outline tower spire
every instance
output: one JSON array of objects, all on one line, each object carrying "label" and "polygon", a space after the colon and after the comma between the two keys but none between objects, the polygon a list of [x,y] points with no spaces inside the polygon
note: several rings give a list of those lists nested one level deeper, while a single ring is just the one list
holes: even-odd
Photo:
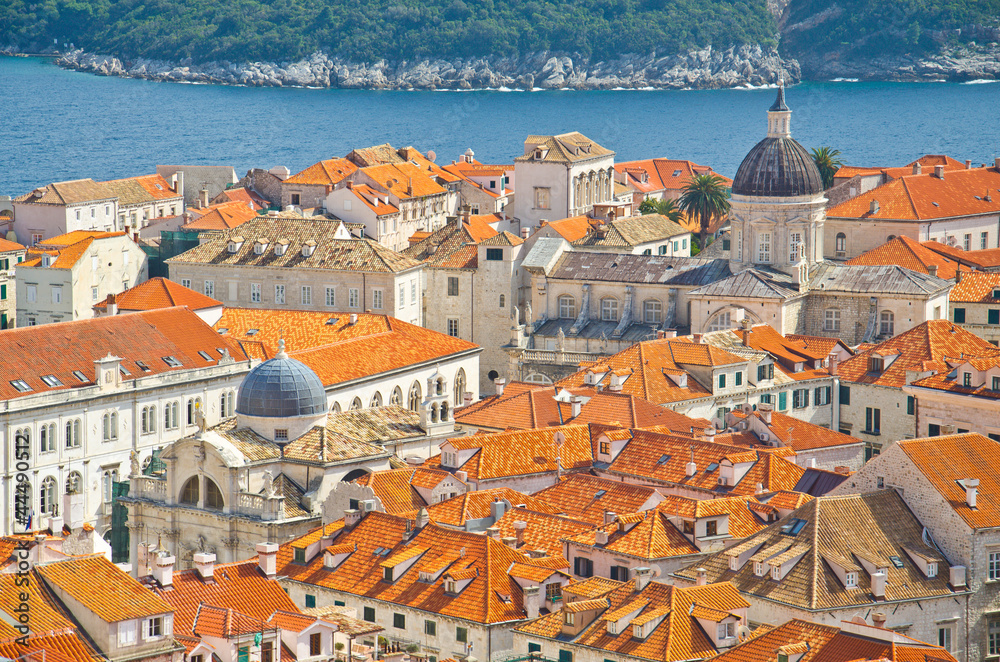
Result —
[{"label": "tower spire", "polygon": [[785,102],[784,85],[784,80],[782,79],[779,84],[777,96],[774,102],[768,111],[768,138],[790,138],[790,119],[791,111]]}]

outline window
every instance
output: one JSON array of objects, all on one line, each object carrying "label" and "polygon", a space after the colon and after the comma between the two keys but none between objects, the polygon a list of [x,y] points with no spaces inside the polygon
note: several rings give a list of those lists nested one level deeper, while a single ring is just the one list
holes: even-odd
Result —
[{"label": "window", "polygon": [[26,285],[26,295],[28,303],[32,303],[36,302],[37,296],[37,285]]},{"label": "window", "polygon": [[182,287],[191,288],[191,279],[187,279],[183,278],[182,277],[181,282]]},{"label": "window", "polygon": [[52,303],[62,303],[62,286],[52,286]]},{"label": "window", "polygon": [[737,386],[741,386],[742,384],[743,379],[743,374],[740,370],[735,373],[735,378],[734,385]]},{"label": "window", "polygon": [[220,489],[215,482],[208,478],[205,478],[205,508],[220,510],[224,508],[224,500]]},{"label": "window", "polygon": [[866,410],[866,425],[865,432],[871,434],[880,434],[880,409],[868,407]]},{"label": "window", "polygon": [[359,288],[349,288],[349,297],[348,306],[351,308],[358,308],[360,304],[359,301]]},{"label": "window", "polygon": [[562,600],[562,587],[560,583],[556,582],[545,584],[546,601],[551,602],[557,602]]},{"label": "window", "polygon": [[[573,662],[573,654],[571,651],[560,649],[558,656],[558,662]],[[572,614],[567,614],[568,617]]]},{"label": "window", "polygon": [[732,321],[731,312],[728,311],[720,313],[713,318],[708,329],[710,332],[730,329],[732,326]]},{"label": "window", "polygon": [[231,391],[220,394],[220,415],[225,418],[232,417],[234,412],[234,401],[235,393]]},{"label": "window", "polygon": [[1000,377],[993,377],[992,379],[991,390],[996,391],[1000,391]]},{"label": "window", "polygon": [[1000,325],[1000,309],[988,309],[988,324],[993,325]]},{"label": "window", "polygon": [[824,319],[824,331],[833,332],[840,332],[840,320],[841,318],[839,309],[830,308],[825,310]]},{"label": "window", "polygon": [[419,382],[414,381],[409,390],[408,395],[408,409],[414,411],[418,410],[421,400],[422,394]]},{"label": "window", "polygon": [[966,233],[963,238],[963,247],[965,251],[971,250],[971,237],[972,237],[971,233]]},{"label": "window", "polygon": [[758,381],[767,380],[773,380],[774,376],[774,364],[764,364],[758,366],[758,373],[757,377]]},{"label": "window", "polygon": [[424,620],[424,634],[431,636],[436,636],[436,622],[431,620]]},{"label": "window", "polygon": [[459,337],[459,320],[455,318],[449,318],[447,321],[447,332],[449,336],[455,337]]},{"label": "window", "polygon": [[116,411],[112,411],[104,414],[102,418],[103,430],[103,440],[106,441],[116,440],[118,437],[118,416]]},{"label": "window", "polygon": [[953,321],[957,323],[965,323],[966,312],[965,308],[953,308]]},{"label": "window", "polygon": [[1000,580],[1000,551],[994,551],[988,553],[988,580]]},{"label": "window", "polygon": [[963,372],[963,387],[972,387],[972,372]]},{"label": "window", "polygon": [[726,375],[727,374],[723,373],[718,375],[718,388],[722,389],[726,387]]},{"label": "window", "polygon": [[249,647],[247,646],[238,648],[237,662],[249,662]]},{"label": "window", "polygon": [[667,254],[668,246],[665,244],[658,247],[658,254],[661,255],[665,255]]},{"label": "window", "polygon": [[647,324],[660,324],[662,321],[662,302],[656,299],[645,300],[643,307],[644,322]]},{"label": "window", "polygon": [[486,259],[489,261],[502,261],[504,257],[504,253],[503,248],[487,248],[486,253]]},{"label": "window", "polygon": [[500,296],[499,294],[499,307],[504,309],[505,305],[505,295],[501,294]]},{"label": "window", "polygon": [[41,453],[49,452],[55,450],[55,424],[51,424],[47,425],[43,424],[39,426],[39,442],[40,446],[39,451]]},{"label": "window", "polygon": [[706,522],[706,537],[713,537],[718,535],[718,531],[717,527],[718,523],[717,520],[710,520]]},{"label": "window", "polygon": [[880,335],[886,336],[890,336],[894,335],[894,315],[891,311],[885,310],[880,313]]},{"label": "window", "polygon": [[758,234],[758,252],[757,261],[761,263],[771,263],[771,232],[762,232]]},{"label": "window", "polygon": [[580,577],[589,577],[593,576],[593,560],[582,557],[576,557],[574,560],[574,574]]},{"label": "window", "polygon": [[906,411],[907,415],[914,415],[915,411],[915,398],[912,396],[907,396],[906,407]]},{"label": "window", "polygon": [[463,627],[456,627],[456,633],[455,637],[457,642],[464,643],[468,643],[468,632],[467,628]]},{"label": "window", "polygon": [[447,296],[458,296],[459,292],[459,281],[457,277],[448,277],[447,282]]},{"label": "window", "polygon": [[399,300],[396,307],[401,307],[405,306],[405,284],[399,284],[399,294],[398,296]]},{"label": "window", "polygon": [[299,193],[292,193],[291,196],[291,204],[294,205],[300,205],[301,194]]},{"label": "window", "polygon": [[274,287],[275,296],[274,294],[274,304],[285,304],[285,285],[281,284],[276,284]]},{"label": "window", "polygon": [[841,253],[846,253],[846,234],[842,233],[837,233],[835,240],[835,248],[836,252]]},{"label": "window", "polygon": [[141,434],[149,434],[155,432],[156,428],[156,408],[154,404],[153,406],[143,407],[140,420],[141,430]]},{"label": "window", "polygon": [[988,620],[988,655],[1000,655],[1000,617],[993,617]]},{"label": "window", "polygon": [[406,626],[405,621],[405,614],[394,613],[393,618],[393,624],[394,628],[401,629],[405,629]]},{"label": "window", "polygon": [[155,639],[163,636],[163,617],[154,617],[143,621],[143,639]]},{"label": "window", "polygon": [[721,641],[726,639],[735,638],[736,636],[736,629],[737,623],[733,622],[728,623],[719,623],[717,626],[717,639]]},{"label": "window", "polygon": [[[274,646],[273,642],[262,642],[261,647],[261,662],[274,662]],[[190,658],[190,662],[196,662],[193,657]]]},{"label": "window", "polygon": [[624,566],[612,565],[609,574],[611,579],[617,581],[628,581],[629,568]]},{"label": "window", "polygon": [[43,479],[40,489],[40,510],[42,515],[52,515],[56,507],[56,482],[54,478],[50,476]]},{"label": "window", "polygon": [[529,642],[528,645],[528,654],[542,651],[541,650],[541,645],[537,643]]},{"label": "window", "polygon": [[952,626],[941,626],[938,630],[938,645],[948,651],[952,650]]},{"label": "window", "polygon": [[416,279],[411,281],[410,300],[412,305],[417,302],[417,283]]},{"label": "window", "polygon": [[846,588],[856,588],[857,586],[858,576],[857,572],[847,572],[845,575],[845,579],[844,583]]},{"label": "window", "polygon": [[599,453],[605,455],[610,455],[610,442],[605,441],[601,441],[599,444]]},{"label": "window", "polygon": [[81,445],[81,419],[74,419],[66,421],[65,432],[65,442],[66,448],[79,448]]},{"label": "window", "polygon": [[817,387],[814,391],[815,406],[821,406],[830,404],[832,389],[828,385],[827,387]]},{"label": "window", "polygon": [[606,297],[601,299],[600,303],[601,317],[602,321],[618,321],[618,300],[612,297]]},{"label": "window", "polygon": [[184,485],[181,492],[180,501],[182,504],[197,505],[199,501],[200,488],[199,477],[195,476],[188,479],[188,480]]},{"label": "window", "polygon": [[335,287],[325,287],[325,305],[329,307],[334,307],[336,304]]},{"label": "window", "polygon": [[550,209],[550,188],[537,187],[534,189],[535,197],[535,209]]},{"label": "window", "polygon": [[214,281],[210,280],[204,280],[204,294],[210,297],[214,297]]},{"label": "window", "polygon": [[758,401],[762,404],[773,404],[773,394],[761,394]]},{"label": "window", "polygon": [[126,646],[133,645],[136,640],[136,625],[135,621],[124,621],[118,623],[118,646]]},{"label": "window", "polygon": [[850,388],[842,383],[839,387],[839,400],[841,405],[851,405]]},{"label": "window", "polygon": [[785,411],[787,408],[787,391],[783,391],[778,394],[778,411]]},{"label": "window", "polygon": [[558,301],[559,319],[575,319],[577,315],[577,311],[575,298],[570,295],[562,295],[558,297]]},{"label": "window", "polygon": [[802,238],[801,233],[795,232],[789,233],[789,255],[788,259],[789,263],[796,263],[799,259],[799,252],[802,245]]},{"label": "window", "polygon": [[372,292],[372,305],[373,309],[379,310],[383,308],[383,289],[373,289]]},{"label": "window", "polygon": [[793,408],[798,409],[808,407],[809,403],[809,389],[798,389],[793,392]]}]

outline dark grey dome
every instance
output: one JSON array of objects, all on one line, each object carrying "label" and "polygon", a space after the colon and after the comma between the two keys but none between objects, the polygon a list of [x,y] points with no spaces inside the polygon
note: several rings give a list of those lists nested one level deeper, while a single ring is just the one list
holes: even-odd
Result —
[{"label": "dark grey dome", "polygon": [[246,375],[239,387],[236,412],[247,416],[279,418],[323,414],[326,410],[326,399],[324,386],[318,376],[307,366],[281,352],[278,356],[261,363]]},{"label": "dark grey dome", "polygon": [[750,196],[789,197],[823,193],[822,177],[811,156],[804,147],[792,138],[780,137],[768,137],[758,143],[746,156],[740,166],[733,181],[732,194]]}]

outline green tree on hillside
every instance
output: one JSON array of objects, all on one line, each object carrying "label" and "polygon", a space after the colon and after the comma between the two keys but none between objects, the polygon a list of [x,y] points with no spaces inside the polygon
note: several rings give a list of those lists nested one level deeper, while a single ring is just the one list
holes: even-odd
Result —
[{"label": "green tree on hillside", "polygon": [[730,208],[729,197],[730,191],[724,179],[717,175],[711,174],[694,175],[684,187],[679,202],[680,208],[692,218],[698,218],[700,227],[699,238],[699,247],[707,246],[706,240],[711,223],[715,219],[723,217],[728,213]]},{"label": "green tree on hillside", "polygon": [[827,146],[813,148],[811,153],[815,164],[821,175],[824,189],[829,189],[833,184],[834,176],[837,171],[843,166],[843,162],[839,158],[840,154],[840,150],[835,150]]}]

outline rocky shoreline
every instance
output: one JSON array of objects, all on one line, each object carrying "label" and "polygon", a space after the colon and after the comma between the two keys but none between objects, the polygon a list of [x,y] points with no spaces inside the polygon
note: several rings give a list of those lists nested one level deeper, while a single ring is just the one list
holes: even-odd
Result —
[{"label": "rocky shoreline", "polygon": [[143,59],[128,60],[76,50],[63,54],[56,62],[62,67],[102,75],[140,78],[149,80],[268,87],[296,87],[362,89],[417,89],[421,90],[522,89],[709,89],[773,85],[783,80],[794,83],[801,79],[798,62],[780,57],[775,49],[756,45],[731,48],[723,51],[707,48],[677,55],[657,56],[626,55],[613,61],[591,62],[568,55],[543,52],[519,58],[475,59],[363,64],[347,62],[320,52],[300,61],[281,63],[211,63],[196,65],[190,62],[174,63]]},{"label": "rocky shoreline", "polygon": [[985,44],[970,44],[946,48],[936,54],[922,57],[908,56],[897,56],[878,58],[867,61],[858,61],[839,58],[832,54],[801,58],[801,66],[804,78],[815,80],[828,80],[838,78],[847,78],[872,81],[915,82],[924,81],[948,81],[961,82],[975,80],[1000,80],[1000,45],[992,42]]}]

